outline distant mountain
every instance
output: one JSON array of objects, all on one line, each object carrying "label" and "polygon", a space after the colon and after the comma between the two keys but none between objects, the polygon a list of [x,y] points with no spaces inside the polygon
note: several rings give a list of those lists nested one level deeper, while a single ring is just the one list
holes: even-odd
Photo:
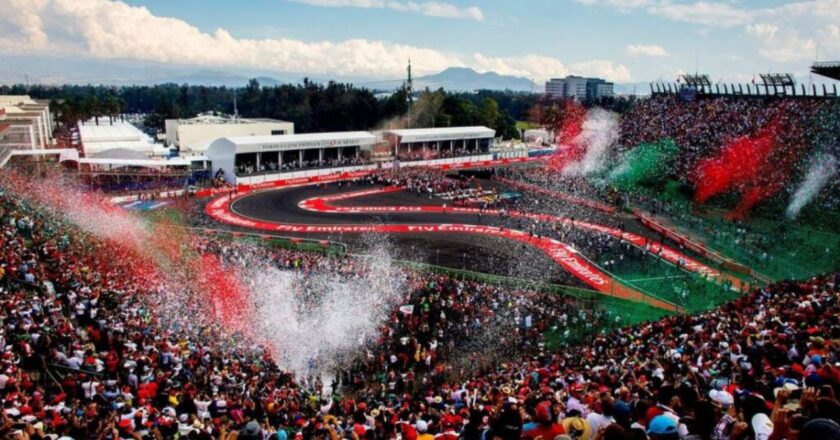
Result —
[{"label": "distant mountain", "polygon": [[[384,80],[368,77],[309,75],[298,73],[283,73],[242,69],[209,69],[198,66],[188,66],[126,60],[107,60],[42,56],[26,56],[0,55],[0,84],[21,84],[25,82],[55,85],[59,84],[130,85],[148,85],[168,83],[215,86],[244,87],[250,78],[256,78],[262,86],[271,86],[301,83],[307,76],[310,81],[324,83],[331,81],[350,83],[379,92],[392,92],[403,83],[403,79]],[[501,75],[493,72],[479,73],[472,69],[454,67],[435,74],[416,77],[414,82],[415,90],[443,88],[452,91],[472,91],[483,89],[542,93],[543,86],[523,77]]]},{"label": "distant mountain", "polygon": [[0,84],[22,84],[27,82],[52,85],[63,84],[126,85],[148,85],[168,83],[234,87],[244,87],[250,78],[257,78],[261,85],[266,86],[300,82],[304,76],[296,74],[276,75],[267,72],[211,70],[188,66],[176,66],[159,63],[122,60],[77,59],[73,58],[0,55]]},{"label": "distant mountain", "polygon": [[[219,71],[206,70],[170,77],[163,77],[154,79],[148,82],[155,84],[169,83],[184,84],[192,84],[210,86],[243,87],[247,84],[252,77],[248,76]],[[258,76],[256,78],[260,85],[270,87],[283,84],[285,82],[266,76]]]},{"label": "distant mountain", "polygon": [[468,68],[453,67],[436,74],[418,77],[416,83],[423,87],[427,86],[431,89],[442,88],[453,91],[471,91],[483,89],[494,90],[506,90],[526,92],[542,91],[542,87],[527,78],[503,75],[493,72],[479,73],[472,69]]},{"label": "distant mountain", "polygon": [[[448,91],[455,91],[470,92],[483,89],[490,90],[509,90],[519,92],[542,92],[543,88],[529,79],[521,77],[501,75],[494,72],[480,73],[470,68],[452,67],[438,73],[414,78],[414,90],[421,90],[427,88],[432,90],[442,88]],[[367,86],[378,91],[391,91],[397,88],[403,83],[403,79],[390,81],[372,82]]]}]

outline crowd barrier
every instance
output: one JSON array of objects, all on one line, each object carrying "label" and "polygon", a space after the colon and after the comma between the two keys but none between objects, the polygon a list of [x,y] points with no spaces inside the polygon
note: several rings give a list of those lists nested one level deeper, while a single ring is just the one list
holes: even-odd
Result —
[{"label": "crowd barrier", "polygon": [[[313,170],[300,174],[275,174],[256,177],[236,186],[235,190],[231,187],[206,189],[196,191],[196,197],[208,197],[233,192],[284,187],[302,186],[312,184],[329,183],[341,180],[356,179],[364,177],[379,169],[391,169],[390,161],[387,165],[379,166],[375,165]],[[491,155],[487,155],[487,160],[476,160],[475,156],[464,158],[455,158],[413,162],[408,164],[400,163],[400,167],[430,166],[437,167],[443,170],[452,170],[500,166],[527,162],[534,159],[525,157],[509,159],[500,159],[494,160]]]},{"label": "crowd barrier", "polygon": [[637,208],[631,208],[633,214],[644,226],[661,235],[702,256],[718,264],[723,268],[730,271],[751,277],[765,284],[769,284],[773,281],[768,277],[747,266],[726,257],[702,244],[698,243],[687,236],[665,225]]},{"label": "crowd barrier", "polygon": [[[478,282],[560,295],[572,299],[588,310],[600,309],[615,317],[609,321],[615,326],[609,327],[630,325],[642,322],[657,320],[665,316],[671,315],[675,312],[642,303],[605,295],[599,291],[564,285],[533,281],[525,279],[452,268],[412,261],[400,260],[393,260],[396,264],[416,271],[433,273],[447,276],[451,278]],[[369,258],[366,254],[349,254],[356,257]]]},{"label": "crowd barrier", "polygon": [[610,214],[614,214],[616,211],[615,207],[599,202],[579,197],[569,194],[561,192],[548,190],[538,186],[517,181],[503,177],[496,176],[495,180],[520,190],[531,191],[563,200],[577,205],[586,207]]},{"label": "crowd barrier", "polygon": [[271,245],[287,249],[300,251],[320,253],[326,255],[333,255],[342,256],[347,254],[347,246],[343,243],[330,240],[320,239],[314,239],[267,234],[263,234],[226,230],[203,228],[188,228],[194,231],[206,234],[219,235],[224,235],[240,239],[252,239],[256,241],[268,242]]}]

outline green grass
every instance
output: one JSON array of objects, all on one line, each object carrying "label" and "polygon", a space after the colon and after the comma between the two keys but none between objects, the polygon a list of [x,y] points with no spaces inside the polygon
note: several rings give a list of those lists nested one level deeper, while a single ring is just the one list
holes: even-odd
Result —
[{"label": "green grass", "polygon": [[616,262],[609,270],[612,274],[631,287],[648,294],[677,305],[683,308],[689,313],[693,313],[708,310],[720,304],[737,298],[739,293],[730,289],[728,285],[721,285],[716,280],[706,279],[699,275],[678,268],[653,256],[649,256],[645,259],[627,258],[622,260],[614,256],[603,255],[601,261],[610,259]]},{"label": "green grass", "polygon": [[528,121],[516,121],[516,129],[521,130],[525,130],[539,128],[539,125]]},{"label": "green grass", "polygon": [[[723,212],[710,211],[700,219],[702,224],[690,219],[693,215],[688,212],[691,205],[685,205],[681,217],[668,217],[674,224],[694,237],[698,237],[712,249],[775,280],[788,279],[804,279],[823,273],[834,271],[840,268],[840,235],[829,231],[817,229],[812,225],[792,222],[782,218],[767,218],[755,217],[748,220],[741,225],[736,225],[723,219]],[[746,227],[750,232],[748,240],[744,241],[736,231],[741,227]]]},{"label": "green grass", "polygon": [[[711,204],[698,207],[684,191],[667,190],[660,191],[644,190],[647,196],[669,203],[672,213],[662,217],[679,230],[721,254],[751,268],[773,280],[792,279],[803,279],[840,269],[840,212],[805,208],[797,222],[785,218],[784,205],[781,201],[770,202],[757,208],[750,218],[737,224],[726,219],[727,207],[735,202],[736,198],[732,196],[723,196],[715,199]],[[737,228],[745,228],[750,232],[747,242],[737,235]]]}]

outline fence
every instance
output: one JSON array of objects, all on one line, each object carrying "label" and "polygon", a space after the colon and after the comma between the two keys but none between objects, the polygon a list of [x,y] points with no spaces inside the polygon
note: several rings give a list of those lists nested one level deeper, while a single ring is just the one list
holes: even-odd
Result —
[{"label": "fence", "polygon": [[249,233],[236,231],[212,229],[206,228],[188,228],[194,231],[206,234],[218,235],[247,240],[253,243],[267,243],[276,247],[298,251],[319,253],[328,256],[342,256],[347,253],[346,244],[328,240],[322,240],[266,234]]},{"label": "fence", "polygon": [[[694,206],[689,201],[671,201],[664,203],[653,198],[633,202],[660,218],[665,218],[678,232],[687,231],[711,250],[722,254],[751,269],[751,276],[765,284],[772,280],[789,279],[802,279],[835,270],[840,259],[840,234],[829,231],[819,230],[785,220],[754,218],[747,222],[737,224],[727,221],[723,212],[715,213],[714,207],[704,207],[710,215],[700,216],[693,212]],[[817,214],[809,213],[817,224],[830,224],[828,220],[820,220]]]},{"label": "fence", "polygon": [[771,97],[788,97],[833,99],[838,97],[837,85],[833,84],[829,89],[824,82],[819,88],[815,83],[808,87],[801,83],[798,93],[796,86],[765,86],[761,84],[711,84],[703,86],[688,86],[684,84],[664,82],[650,83],[651,94],[655,96],[660,95],[679,95],[688,92],[697,96],[721,97],[725,96],[734,97],[756,97],[760,98]]},{"label": "fence", "polygon": [[[447,276],[451,278],[508,286],[517,289],[523,289],[556,294],[573,299],[579,303],[581,307],[590,310],[601,310],[610,315],[617,317],[612,321],[617,325],[629,325],[641,322],[655,320],[671,314],[671,312],[639,302],[632,301],[606,295],[598,291],[576,287],[528,280],[517,278],[446,267],[412,261],[394,260],[396,264],[416,271],[434,273]],[[350,254],[363,259],[368,256]]]}]

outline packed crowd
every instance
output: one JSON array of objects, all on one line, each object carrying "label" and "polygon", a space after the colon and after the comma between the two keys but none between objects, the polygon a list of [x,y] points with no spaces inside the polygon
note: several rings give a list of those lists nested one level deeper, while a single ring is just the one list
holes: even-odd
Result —
[{"label": "packed crowd", "polygon": [[[248,433],[256,422],[258,431],[318,437],[312,417],[323,416],[317,403],[322,396],[294,385],[288,373],[281,372],[261,350],[245,350],[200,316],[207,313],[201,303],[181,321],[159,311],[168,306],[151,293],[167,287],[152,285],[130,255],[62,223],[8,195],[3,195],[0,211],[2,302],[4,370],[0,377],[0,392],[6,409],[0,434],[12,438],[262,438]],[[457,373],[466,375],[471,362],[480,362],[479,350],[455,341],[479,340],[476,335],[493,327],[509,341],[496,346],[518,352],[524,347],[537,346],[549,322],[580,327],[596,325],[598,312],[585,312],[563,297],[451,279],[447,277],[406,271],[412,311],[396,310],[383,328],[381,344],[356,368],[342,372],[340,380],[349,396],[357,395],[367,399],[384,399],[389,394],[409,395],[421,383],[440,385]],[[356,277],[365,265],[351,259],[323,257],[317,254],[271,249],[258,250],[232,242],[195,236],[190,244],[201,254],[217,254],[230,264],[254,263],[255,254],[280,268],[312,275],[320,271]],[[332,415],[351,427],[356,409],[337,399]]]},{"label": "packed crowd", "polygon": [[471,187],[472,183],[471,179],[460,179],[447,177],[447,172],[439,169],[422,167],[402,167],[385,170],[380,170],[368,176],[364,180],[368,183],[391,186],[399,186],[413,193],[429,195],[438,194],[466,189]]},{"label": "packed crowd", "polygon": [[279,164],[274,161],[270,161],[260,164],[258,168],[256,163],[243,163],[236,166],[236,174],[239,176],[245,176],[257,174],[264,174],[280,172],[300,171],[310,169],[342,167],[364,165],[372,163],[371,161],[362,157],[344,157],[340,158],[319,160],[309,160],[286,162]]},{"label": "packed crowd", "polygon": [[457,157],[463,157],[484,154],[488,153],[474,150],[459,148],[451,150],[445,148],[440,150],[428,149],[417,150],[408,152],[403,151],[398,154],[397,157],[400,161],[415,161],[426,160],[443,159]]},{"label": "packed crowd", "polygon": [[[658,96],[636,102],[629,113],[621,118],[621,144],[630,147],[669,138],[674,139],[681,150],[674,165],[674,176],[686,177],[699,158],[710,156],[723,145],[739,137],[759,134],[761,130],[772,128],[786,149],[799,152],[792,158],[780,153],[778,160],[792,160],[809,151],[814,142],[824,142],[817,137],[834,135],[836,144],[836,126],[840,113],[840,108],[835,100],[826,99],[772,98],[768,99],[735,97],[718,97],[686,102],[675,96]],[[787,164],[778,163],[779,168]]]},{"label": "packed crowd", "polygon": [[[305,388],[258,347],[245,347],[211,321],[198,318],[208,311],[200,302],[180,320],[158,316],[167,304],[153,302],[166,296],[147,294],[166,289],[112,243],[101,242],[6,193],[0,197],[0,315],[0,357],[1,437],[19,439],[108,439],[167,438],[369,440],[400,438],[405,440],[508,439],[695,439],[740,440],[840,438],[840,365],[836,341],[840,336],[840,273],[799,282],[784,282],[760,289],[708,313],[668,317],[654,322],[592,335],[583,342],[547,347],[545,334],[558,329],[597,328],[604,316],[564,297],[409,271],[405,272],[409,292],[403,307],[393,310],[376,344],[366,349],[354,366],[336,373],[337,393],[324,393],[318,384]],[[366,270],[363,262],[285,250],[254,248],[237,242],[196,236],[191,243],[198,253],[220,255],[228,264],[249,264],[255,254],[279,268],[310,274],[326,272],[353,277]],[[399,169],[372,177],[372,181],[404,185],[419,193],[441,191],[441,185],[464,184],[426,170]],[[568,234],[548,225],[531,233]]]}]

